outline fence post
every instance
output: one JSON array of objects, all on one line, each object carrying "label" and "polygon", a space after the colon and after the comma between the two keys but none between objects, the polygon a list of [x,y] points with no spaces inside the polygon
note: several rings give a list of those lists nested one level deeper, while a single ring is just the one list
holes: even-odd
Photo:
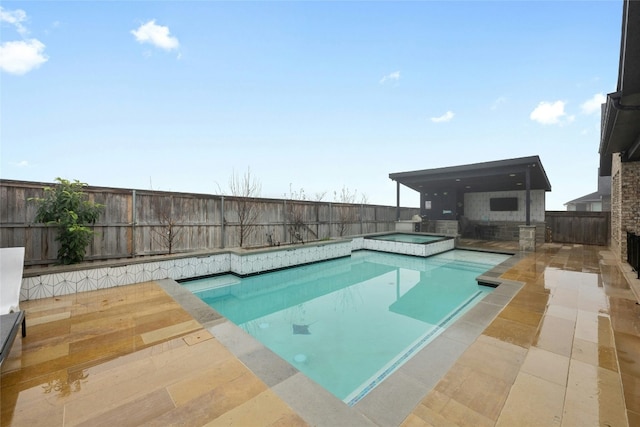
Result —
[{"label": "fence post", "polygon": [[220,248],[224,249],[225,245],[225,219],[224,200],[224,196],[221,196],[221,239]]},{"label": "fence post", "polygon": [[287,204],[286,199],[283,199],[283,242],[288,242],[287,235],[287,219],[288,215],[287,210]]},{"label": "fence post", "polygon": [[132,228],[131,237],[131,253],[132,257],[136,257],[136,226],[137,218],[136,195],[136,190],[132,188],[132,206],[131,225],[132,223],[131,230]]},{"label": "fence post", "polygon": [[330,202],[328,202],[329,214],[328,227],[329,225],[329,238],[333,237],[332,236],[333,223],[332,216],[332,203]]}]

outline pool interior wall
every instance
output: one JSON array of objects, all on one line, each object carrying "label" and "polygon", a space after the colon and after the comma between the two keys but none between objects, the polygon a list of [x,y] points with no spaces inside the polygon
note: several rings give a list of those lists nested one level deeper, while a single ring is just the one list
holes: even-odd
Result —
[{"label": "pool interior wall", "polygon": [[231,274],[184,283],[186,287],[214,308],[350,405],[354,404],[423,346],[428,344],[450,324],[491,290],[476,283],[477,276],[505,258],[501,255],[464,251],[449,251],[434,257],[422,258],[364,250],[355,252],[352,256],[241,279]]}]

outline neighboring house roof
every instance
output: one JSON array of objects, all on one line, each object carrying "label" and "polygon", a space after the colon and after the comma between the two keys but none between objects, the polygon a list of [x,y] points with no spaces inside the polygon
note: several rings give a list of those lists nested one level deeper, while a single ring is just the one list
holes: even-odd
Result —
[{"label": "neighboring house roof", "polygon": [[[600,202],[605,194],[604,194],[600,192],[596,192],[589,194],[565,203],[564,205],[583,203],[598,202]],[[610,194],[606,194],[606,196],[610,196]]]},{"label": "neighboring house roof", "polygon": [[599,149],[600,157],[600,175],[605,176],[611,175],[612,157],[613,153],[622,153],[622,161],[640,161],[640,1],[624,0],[623,7],[622,32],[618,83],[616,92],[608,94],[606,103],[603,104],[601,140]]},{"label": "neighboring house roof", "polygon": [[608,177],[598,177],[598,191],[594,192],[568,202],[564,203],[565,206],[571,204],[583,203],[596,202],[600,202],[603,198],[607,198],[611,196],[611,177],[607,176]]},{"label": "neighboring house roof", "polygon": [[425,192],[440,191],[444,189],[451,191],[459,191],[463,193],[518,190],[526,190],[526,171],[529,170],[530,182],[530,189],[551,191],[551,186],[545,171],[538,156],[525,157],[464,165],[389,174],[389,178],[419,192]]}]

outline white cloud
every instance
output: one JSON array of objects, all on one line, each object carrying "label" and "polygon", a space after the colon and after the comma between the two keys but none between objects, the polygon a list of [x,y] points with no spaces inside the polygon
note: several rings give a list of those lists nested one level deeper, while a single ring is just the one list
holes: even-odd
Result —
[{"label": "white cloud", "polygon": [[27,16],[24,10],[19,9],[11,11],[8,11],[0,7],[0,22],[8,23],[14,26],[18,32],[22,35],[28,34],[28,30],[21,23],[27,20]]},{"label": "white cloud", "polygon": [[[566,115],[564,109],[565,105],[565,101],[556,101],[554,102],[540,102],[536,108],[530,113],[530,119],[542,124],[559,124]],[[573,121],[574,117],[569,115],[566,119],[568,121]]]},{"label": "white cloud", "polygon": [[451,111],[447,111],[446,113],[441,116],[437,117],[432,117],[431,120],[432,122],[437,123],[443,122],[447,122],[453,119],[454,115],[455,114]]},{"label": "white cloud", "polygon": [[141,25],[137,30],[131,30],[131,32],[139,43],[148,43],[167,51],[179,48],[179,43],[178,39],[170,35],[170,31],[168,27],[155,24],[155,20],[149,20],[151,21]]},{"label": "white cloud", "polygon": [[[49,59],[44,53],[45,45],[37,39],[25,39],[27,40],[9,41],[3,42],[0,46],[0,70],[13,74],[20,75],[24,74],[38,67]],[[24,36],[29,33],[28,29],[22,23],[28,20],[27,15],[22,9],[8,10],[0,7],[0,22],[12,25],[20,35]]]},{"label": "white cloud", "polygon": [[601,109],[601,104],[606,103],[606,96],[601,93],[596,94],[590,99],[581,104],[581,110],[583,114],[589,114],[600,113]]},{"label": "white cloud", "polygon": [[400,71],[396,71],[384,76],[383,76],[379,82],[381,84],[383,84],[388,81],[395,81],[395,82],[399,81],[400,77]]},{"label": "white cloud", "polygon": [[30,165],[28,161],[27,160],[23,160],[17,163],[16,164],[17,167],[29,167]]},{"label": "white cloud", "polygon": [[37,39],[29,39],[31,40],[5,42],[0,45],[0,69],[8,73],[19,75],[24,74],[38,67],[49,59],[43,52],[46,46]]}]

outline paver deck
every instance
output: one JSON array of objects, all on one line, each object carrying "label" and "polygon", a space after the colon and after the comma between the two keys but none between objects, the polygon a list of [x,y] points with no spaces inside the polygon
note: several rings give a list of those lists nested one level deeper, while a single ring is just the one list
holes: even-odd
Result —
[{"label": "paver deck", "polygon": [[[168,292],[161,282],[144,283],[21,303],[27,314],[28,336],[16,339],[10,354],[0,368],[1,426],[150,425],[221,425],[250,426],[355,425],[389,426],[386,416],[343,406],[325,406],[319,397],[316,403],[296,400],[295,388],[313,387],[308,379],[264,351],[253,352],[253,361],[236,356],[246,341],[235,341],[226,321],[210,314],[194,314],[189,302]],[[414,394],[408,410],[398,401],[396,418],[401,426],[561,426],[640,426],[640,308],[627,282],[634,279],[624,271],[607,248],[575,245],[545,244],[501,273],[501,278],[525,283],[481,333],[449,361],[451,367],[427,390],[418,386],[408,391],[406,384],[388,399]],[[465,241],[466,246],[504,250],[504,243]],[[426,371],[419,361],[413,362],[412,372]]]}]

